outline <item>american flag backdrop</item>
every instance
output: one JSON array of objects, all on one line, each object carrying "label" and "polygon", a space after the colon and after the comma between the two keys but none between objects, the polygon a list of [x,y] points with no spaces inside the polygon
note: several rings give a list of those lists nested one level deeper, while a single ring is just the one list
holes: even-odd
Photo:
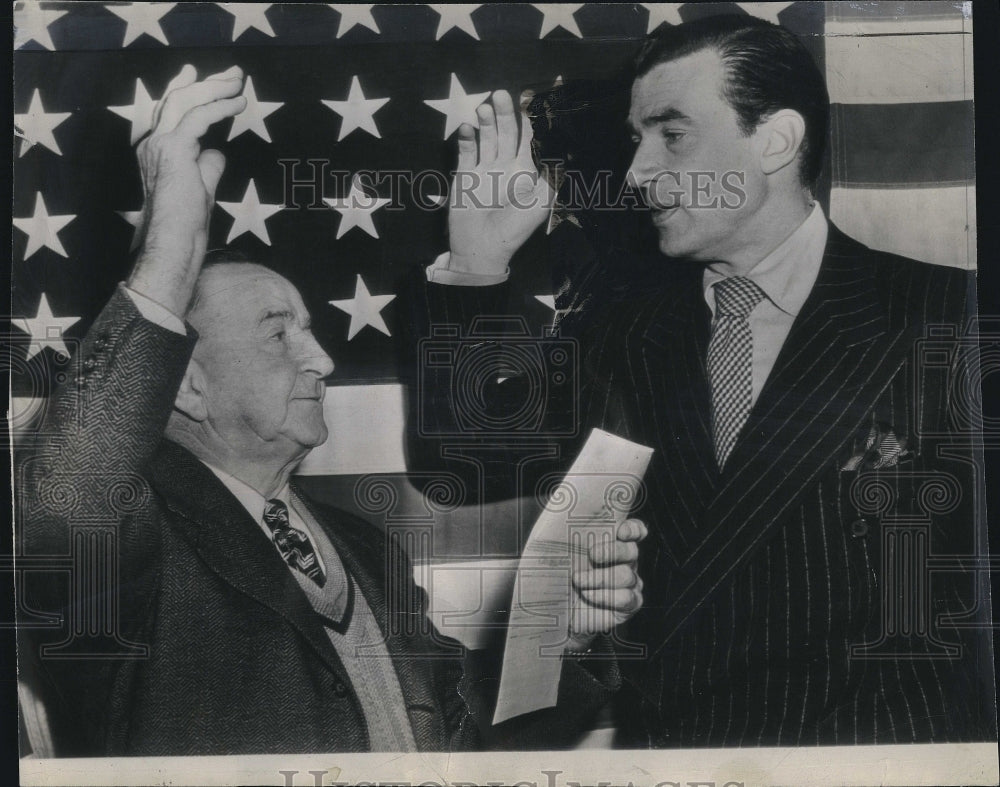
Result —
[{"label": "american flag backdrop", "polygon": [[[392,342],[402,328],[398,297],[407,270],[447,249],[445,191],[455,159],[454,131],[494,89],[547,91],[556,85],[597,84],[625,65],[647,31],[710,13],[746,13],[780,22],[803,37],[826,73],[833,105],[830,154],[819,197],[841,229],[870,245],[943,265],[975,267],[975,232],[971,2],[809,2],[677,4],[309,4],[24,2],[14,6],[15,181],[11,352],[12,424],[21,436],[31,435],[53,382],[65,375],[72,349],[130,266],[142,193],[133,145],[150,127],[152,107],[183,64],[192,63],[203,77],[237,63],[247,73],[247,111],[211,130],[205,144],[224,150],[229,164],[217,192],[210,247],[231,246],[274,266],[299,286],[314,316],[317,337],[338,365],[325,403],[332,437],[301,466],[332,499],[360,474],[405,472],[402,396]],[[515,300],[532,331],[540,331],[554,316],[553,276],[544,264],[517,271]],[[398,189],[363,173],[425,172],[414,188]]]}]

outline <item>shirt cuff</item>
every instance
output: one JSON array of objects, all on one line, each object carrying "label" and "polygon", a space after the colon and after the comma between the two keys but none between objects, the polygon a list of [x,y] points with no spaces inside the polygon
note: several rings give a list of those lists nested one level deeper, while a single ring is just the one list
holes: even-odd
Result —
[{"label": "shirt cuff", "polygon": [[449,270],[450,252],[446,251],[437,257],[426,269],[427,281],[445,285],[468,286],[489,286],[504,283],[509,278],[509,268],[502,274],[477,274],[468,272]]},{"label": "shirt cuff", "polygon": [[128,287],[123,285],[123,290],[133,302],[143,318],[161,327],[182,335],[187,333],[183,320],[161,304],[142,294]]}]

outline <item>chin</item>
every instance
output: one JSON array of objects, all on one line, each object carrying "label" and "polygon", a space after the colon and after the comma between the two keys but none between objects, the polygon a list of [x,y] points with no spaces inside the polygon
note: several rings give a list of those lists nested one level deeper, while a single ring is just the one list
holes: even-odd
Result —
[{"label": "chin", "polygon": [[318,447],[326,442],[328,438],[328,430],[324,423],[322,427],[314,431],[310,439],[303,444],[307,445],[310,449]]},{"label": "chin", "polygon": [[681,243],[675,238],[661,236],[658,245],[659,249],[664,255],[674,258],[680,258],[687,257],[691,251],[685,245]]}]

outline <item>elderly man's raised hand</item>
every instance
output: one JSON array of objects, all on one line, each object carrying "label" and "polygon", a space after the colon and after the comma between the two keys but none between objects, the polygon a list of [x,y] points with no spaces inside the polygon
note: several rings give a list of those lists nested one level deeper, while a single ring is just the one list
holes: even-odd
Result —
[{"label": "elderly man's raised hand", "polygon": [[216,187],[225,168],[225,158],[220,151],[201,148],[200,139],[212,124],[242,112],[247,100],[241,96],[244,74],[238,66],[198,81],[194,66],[185,65],[168,86],[163,97],[154,109],[152,131],[138,144],[137,153],[145,194],[143,213],[144,240],[139,259],[128,283],[130,287],[157,301],[179,316],[185,313],[206,249],[209,222]]},{"label": "elderly man's raised hand", "polygon": [[637,572],[639,544],[648,534],[648,529],[641,520],[632,518],[622,522],[618,527],[615,540],[594,544],[588,551],[586,564],[574,570],[572,577],[574,596],[570,622],[570,636],[565,648],[568,653],[587,650],[596,635],[608,632],[634,615],[643,605],[643,583]]},{"label": "elderly man's raised hand", "polygon": [[546,179],[538,172],[531,155],[532,130],[528,117],[522,113],[519,140],[518,119],[510,94],[502,89],[493,93],[492,106],[483,103],[478,109],[479,136],[478,145],[473,127],[463,123],[458,130],[458,166],[453,183],[449,209],[450,269],[484,275],[503,274],[513,255],[548,215],[554,194]]}]

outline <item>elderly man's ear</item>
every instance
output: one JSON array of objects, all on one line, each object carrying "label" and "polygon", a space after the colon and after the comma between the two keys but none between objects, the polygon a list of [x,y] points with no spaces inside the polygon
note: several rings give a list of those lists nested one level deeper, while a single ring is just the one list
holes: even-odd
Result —
[{"label": "elderly man's ear", "polygon": [[802,116],[794,110],[782,109],[767,118],[758,128],[758,132],[763,134],[763,150],[761,154],[761,169],[766,174],[772,174],[796,161],[805,135],[805,122]]},{"label": "elderly man's ear", "polygon": [[174,407],[193,421],[202,422],[207,418],[207,403],[204,395],[205,387],[205,380],[203,371],[197,361],[192,359],[189,363],[175,398]]}]

